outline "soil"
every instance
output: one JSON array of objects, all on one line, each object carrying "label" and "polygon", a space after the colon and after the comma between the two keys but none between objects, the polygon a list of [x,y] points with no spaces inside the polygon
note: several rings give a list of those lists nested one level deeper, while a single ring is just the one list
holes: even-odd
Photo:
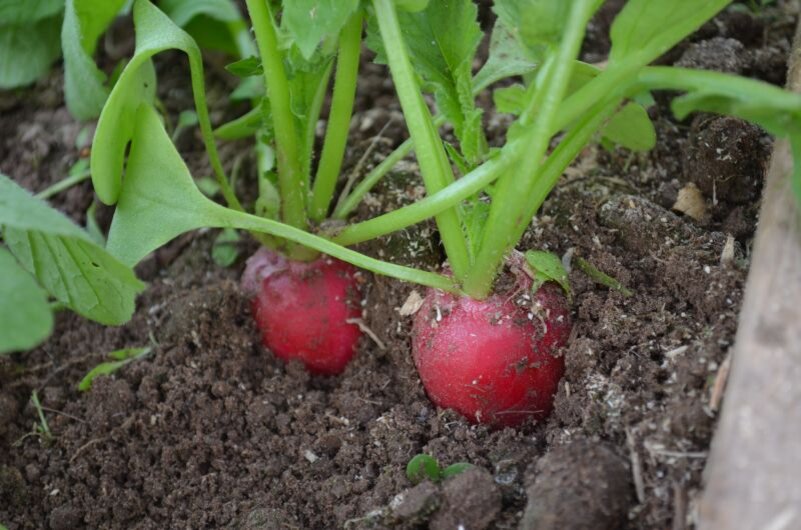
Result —
[{"label": "soil", "polygon": [[[484,529],[583,528],[680,529],[692,527],[706,457],[720,402],[711,392],[735,334],[769,139],[760,131],[737,120],[698,116],[680,124],[672,118],[665,93],[651,110],[661,142],[653,152],[640,155],[589,147],[570,168],[519,246],[551,250],[570,259],[583,258],[633,291],[631,296],[596,283],[575,267],[571,271],[575,327],[565,354],[567,368],[550,419],[515,429],[492,430],[430,405],[409,356],[411,319],[398,313],[415,286],[373,276],[365,283],[364,321],[380,341],[363,338],[356,358],[340,377],[309,376],[298,363],[283,364],[261,346],[238,281],[245,259],[257,247],[244,240],[240,259],[232,268],[220,268],[210,257],[215,230],[184,235],[141,263],[136,271],[149,285],[130,324],[109,329],[61,312],[52,338],[32,352],[0,359],[0,521],[10,529],[47,528],[233,528],[264,529],[383,528]],[[36,192],[60,179],[87,152],[79,140],[83,126],[72,121],[63,106],[59,68],[31,90],[0,94],[0,170]],[[781,84],[797,11],[795,3],[780,3],[754,16],[737,4],[660,61],[733,71]],[[353,168],[371,143],[377,146],[365,159],[369,168],[405,137],[389,79],[382,67],[366,66],[358,97],[346,167]],[[432,225],[362,247],[362,251],[434,269],[443,258]],[[372,215],[419,196],[415,162],[410,161],[370,195],[358,216]],[[192,104],[182,56],[169,54],[159,58],[160,95],[173,118]],[[424,451],[443,463],[470,462],[474,468],[441,483],[410,484],[404,472],[409,458]],[[154,352],[109,376],[96,379],[91,392],[77,392],[76,383],[111,350],[152,344]],[[209,62],[214,120],[217,124],[242,112],[221,97],[230,82],[214,57]],[[584,51],[585,60],[602,60],[609,45],[605,35],[617,2],[609,2],[593,22]],[[54,197],[52,203],[81,224],[94,198],[86,182]],[[198,134],[187,133],[178,143],[195,176],[209,175]],[[704,215],[690,217],[672,211],[680,190],[694,183]],[[246,143],[233,143],[222,151],[229,167],[241,155],[243,173],[253,170]],[[37,413],[29,400],[33,389],[39,393],[51,435],[36,434]],[[99,209],[100,226],[109,224],[110,210]],[[491,129],[505,118],[486,116]],[[374,139],[391,117],[394,122]]]}]

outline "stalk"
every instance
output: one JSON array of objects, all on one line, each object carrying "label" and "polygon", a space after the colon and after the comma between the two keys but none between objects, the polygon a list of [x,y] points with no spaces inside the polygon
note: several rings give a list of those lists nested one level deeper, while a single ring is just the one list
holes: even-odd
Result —
[{"label": "stalk", "polygon": [[576,0],[573,4],[560,45],[553,59],[542,69],[543,82],[535,97],[538,101],[536,107],[540,109],[537,119],[530,132],[530,148],[526,157],[528,165],[521,164],[520,171],[509,174],[500,180],[490,210],[479,252],[464,282],[464,290],[469,296],[480,299],[485,298],[491,290],[493,281],[507,251],[517,243],[530,218],[524,218],[531,196],[531,192],[541,171],[542,161],[549,144],[558,110],[567,88],[574,61],[578,54],[587,22],[596,4],[593,0]]},{"label": "stalk", "polygon": [[[331,75],[332,69],[332,63],[329,63],[326,68],[318,84],[310,105],[307,112],[308,115],[305,120],[305,128],[302,135],[301,156],[301,170],[303,177],[304,189],[310,196],[311,184],[311,167],[316,135],[316,126],[320,117]],[[306,207],[308,210],[308,195],[306,198]]]},{"label": "stalk", "polygon": [[86,170],[69,176],[57,182],[38,193],[35,196],[40,199],[45,200],[67,189],[84,181],[91,177],[91,171]]},{"label": "stalk", "polygon": [[271,105],[275,134],[278,175],[282,206],[281,218],[285,223],[304,230],[307,226],[305,207],[304,177],[302,170],[299,140],[290,105],[289,87],[282,58],[278,48],[277,37],[271,12],[267,0],[246,0],[263,66],[266,93]]},{"label": "stalk", "polygon": [[[522,153],[526,151],[527,146],[521,138],[510,144],[501,155],[486,162],[444,189],[417,202],[369,220],[349,226],[330,239],[334,242],[343,245],[351,245],[388,234],[400,230],[434,216],[459,204],[464,200],[483,189],[516,163]],[[533,217],[550,191],[569,165],[597,131],[603,123],[618,107],[619,101],[604,104],[604,108],[598,112],[591,112],[567,134],[544,164],[540,178],[535,186],[534,199],[529,207],[528,218]]]},{"label": "stalk", "polygon": [[[423,98],[403,40],[393,0],[373,0],[373,4],[393,80],[416,152],[418,162],[427,192],[433,194],[441,190],[454,181],[452,170],[437,130],[433,123],[431,114]],[[441,238],[455,278],[459,281],[464,280],[469,264],[467,246],[457,210],[452,209],[441,213],[436,219]]]},{"label": "stalk", "polygon": [[314,182],[309,214],[313,221],[320,222],[326,217],[332,201],[337,179],[341,170],[353,108],[357,83],[362,29],[362,18],[361,11],[356,12],[341,31],[331,108],[321,156]]},{"label": "stalk", "polygon": [[[397,164],[410,153],[414,150],[414,145],[411,139],[407,139],[387,156],[384,160],[371,170],[353,191],[340,199],[332,216],[335,219],[343,220],[349,216],[355,209],[361,200],[375,185],[382,178]],[[434,124],[437,128],[446,122],[445,116],[434,116]]]}]

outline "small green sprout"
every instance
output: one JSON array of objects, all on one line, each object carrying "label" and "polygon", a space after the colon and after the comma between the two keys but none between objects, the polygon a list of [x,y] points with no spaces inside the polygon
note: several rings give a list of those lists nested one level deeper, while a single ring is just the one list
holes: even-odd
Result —
[{"label": "small green sprout", "polygon": [[577,267],[594,281],[607,287],[621,292],[624,296],[629,297],[633,296],[633,292],[622,284],[617,280],[599,270],[588,261],[580,257],[576,257],[575,262]]},{"label": "small green sprout", "polygon": [[127,348],[113,351],[108,354],[108,357],[113,360],[98,364],[83,377],[78,386],[78,391],[89,391],[95,378],[101,375],[110,375],[129,363],[142,358],[150,354],[153,348],[149,347],[137,347],[135,348]]},{"label": "small green sprout", "polygon": [[46,444],[51,443],[54,437],[53,436],[46,418],[36,390],[33,390],[31,397],[31,401],[36,411],[40,421],[34,423],[31,431],[23,436],[12,445],[15,447],[21,445],[23,441],[29,437],[39,437]]},{"label": "small green sprout", "polygon": [[548,281],[553,281],[559,284],[565,292],[568,297],[572,296],[570,285],[568,279],[568,274],[559,257],[549,252],[531,250],[526,252],[525,257],[528,264],[533,274],[534,283],[531,290],[535,291],[544,283]]},{"label": "small green sprout", "polygon": [[427,479],[436,482],[443,480],[456,475],[474,466],[465,462],[461,462],[450,465],[443,469],[435,458],[426,454],[418,454],[411,459],[407,465],[406,470],[407,477],[413,484],[417,484]]}]

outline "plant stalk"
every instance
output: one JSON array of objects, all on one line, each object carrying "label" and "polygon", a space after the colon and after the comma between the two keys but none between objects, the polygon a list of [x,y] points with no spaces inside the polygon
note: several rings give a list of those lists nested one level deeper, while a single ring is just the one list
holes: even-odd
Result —
[{"label": "plant stalk", "polygon": [[320,222],[327,216],[333,197],[338,177],[340,173],[344,156],[357,85],[362,29],[362,11],[357,11],[343,28],[340,37],[331,107],[321,157],[315,178],[309,212],[309,216],[313,221]]},{"label": "plant stalk", "polygon": [[[527,149],[527,145],[522,138],[508,145],[500,155],[486,162],[444,189],[422,200],[380,216],[363,222],[348,226],[331,238],[332,241],[342,245],[352,245],[397,231],[430,218],[460,203],[486,187],[512,166]],[[532,218],[548,193],[558,180],[564,171],[618,106],[618,101],[604,105],[605,109],[599,112],[591,113],[577,124],[563,139],[544,164],[538,184],[535,188],[535,198],[529,207]],[[542,190],[547,190],[543,197]]]},{"label": "plant stalk", "polygon": [[527,135],[529,148],[524,160],[520,160],[519,170],[505,175],[499,180],[490,210],[479,252],[463,283],[464,291],[471,297],[483,299],[490,293],[494,279],[507,252],[518,242],[530,220],[524,216],[531,198],[531,192],[541,172],[543,159],[548,148],[558,110],[566,92],[573,66],[583,40],[586,25],[597,3],[593,0],[576,0],[572,6],[560,45],[552,60],[548,62],[540,74],[544,76],[542,84],[535,95],[539,112],[536,121]]},{"label": "plant stalk", "polygon": [[[438,132],[418,85],[415,71],[412,67],[402,35],[393,0],[372,0],[391,73],[417,156],[418,162],[427,192],[433,194],[443,189],[454,181],[454,175]],[[460,281],[464,279],[469,266],[469,256],[460,218],[456,208],[441,213],[436,218],[438,229],[455,278]]]},{"label": "plant stalk", "polygon": [[308,228],[305,207],[305,178],[302,171],[299,140],[296,129],[295,119],[291,111],[289,88],[282,57],[278,47],[276,31],[268,0],[246,0],[263,66],[266,93],[270,102],[274,125],[279,185],[282,205],[281,217],[286,224],[303,229]]}]

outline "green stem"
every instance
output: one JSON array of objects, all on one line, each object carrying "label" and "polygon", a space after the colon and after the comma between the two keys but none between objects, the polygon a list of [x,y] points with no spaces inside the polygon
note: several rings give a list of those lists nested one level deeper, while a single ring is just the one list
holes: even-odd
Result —
[{"label": "green stem", "polygon": [[[444,189],[417,202],[372,219],[347,227],[333,237],[332,241],[344,245],[351,245],[388,234],[400,230],[434,216],[459,204],[487,186],[515,164],[521,155],[528,150],[522,138],[507,145],[501,155],[491,159]],[[617,102],[606,105],[606,110],[588,114],[588,117],[581,121],[567,134],[544,164],[539,182],[543,183],[542,187],[549,189],[556,183],[566,168],[590,140],[601,125],[617,107]],[[544,198],[532,200],[533,216]],[[534,188],[538,198],[543,194],[539,186]]]},{"label": "green stem", "polygon": [[480,299],[485,298],[491,290],[494,279],[505,255],[518,241],[530,220],[524,216],[531,197],[530,193],[541,171],[543,158],[548,148],[558,110],[565,94],[575,60],[578,55],[586,26],[595,4],[594,0],[576,0],[572,6],[560,45],[553,59],[547,63],[540,74],[544,76],[542,84],[535,96],[537,100],[535,107],[539,110],[537,119],[526,137],[530,138],[526,165],[521,162],[519,171],[514,171],[506,175],[499,181],[491,207],[480,248],[474,263],[464,280],[464,290],[469,296]]},{"label": "green stem", "polygon": [[[340,199],[331,218],[342,220],[346,219],[355,209],[364,196],[398,163],[414,150],[414,145],[412,139],[407,139],[387,156],[384,160],[371,170],[353,191]],[[437,128],[444,124],[446,120],[444,116],[440,115],[434,117],[434,124]]]},{"label": "green stem", "polygon": [[46,200],[59,193],[90,178],[91,172],[87,170],[67,177],[53,184],[35,195],[38,199]]},{"label": "green stem", "polygon": [[267,233],[273,236],[294,242],[375,273],[458,294],[459,290],[453,279],[447,276],[389,263],[367,256],[300,229],[272,220],[226,208],[210,201],[208,213],[210,222],[216,226],[242,229]]},{"label": "green stem", "polygon": [[208,154],[211,166],[221,191],[228,205],[237,210],[243,211],[241,204],[232,189],[222,166],[216,145],[205,95],[203,65],[201,57],[199,53],[188,53],[190,65],[190,76],[201,135]]},{"label": "green stem", "polygon": [[332,64],[330,61],[317,85],[315,92],[308,109],[303,136],[302,155],[302,163],[301,167],[304,177],[304,190],[309,190],[307,201],[311,196],[311,169],[312,157],[315,144],[317,123],[319,122],[320,116],[327,92],[332,70]]},{"label": "green stem", "polygon": [[289,86],[281,54],[278,48],[276,31],[267,0],[245,0],[251,18],[263,66],[266,94],[270,101],[275,135],[278,175],[282,206],[282,218],[285,223],[300,228],[306,228],[307,224],[305,209],[305,178],[302,172],[299,141],[293,114],[291,113]]},{"label": "green stem", "polygon": [[647,67],[642,69],[636,79],[638,90],[671,90],[693,92],[706,92],[718,95],[725,95],[733,99],[742,99],[745,94],[751,99],[769,100],[778,107],[789,109],[794,108],[801,111],[801,99],[798,94],[783,89],[774,85],[755,80],[718,72],[697,70],[673,67]]},{"label": "green stem", "polygon": [[235,140],[252,136],[258,131],[262,123],[262,110],[257,103],[255,107],[245,114],[235,119],[225,123],[214,130],[214,134],[218,139],[225,140]]},{"label": "green stem", "polygon": [[[372,0],[391,73],[411,137],[414,143],[418,162],[427,192],[433,194],[441,190],[454,181],[453,172],[437,130],[433,123],[431,115],[417,83],[417,75],[412,67],[401,32],[393,0]],[[469,264],[467,247],[458,212],[455,208],[441,213],[436,219],[440,235],[455,278],[460,281],[465,278]]]},{"label": "green stem", "polygon": [[337,179],[341,170],[356,91],[361,46],[362,20],[361,10],[356,12],[350,19],[341,32],[332,100],[323,148],[315,179],[309,212],[312,220],[320,223],[327,215],[332,201]]}]

